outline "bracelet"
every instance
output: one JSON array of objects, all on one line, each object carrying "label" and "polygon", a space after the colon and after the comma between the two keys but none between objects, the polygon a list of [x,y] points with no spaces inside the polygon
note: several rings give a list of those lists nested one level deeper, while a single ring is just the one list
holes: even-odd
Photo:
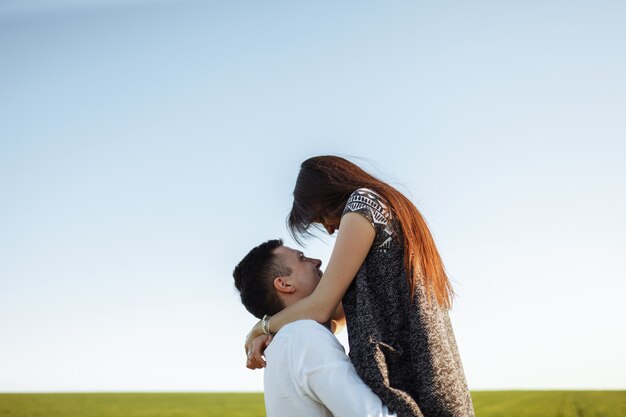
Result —
[{"label": "bracelet", "polygon": [[264,315],[261,321],[262,330],[263,334],[271,336],[272,334],[270,331],[269,321],[270,321],[271,316],[267,315]]}]

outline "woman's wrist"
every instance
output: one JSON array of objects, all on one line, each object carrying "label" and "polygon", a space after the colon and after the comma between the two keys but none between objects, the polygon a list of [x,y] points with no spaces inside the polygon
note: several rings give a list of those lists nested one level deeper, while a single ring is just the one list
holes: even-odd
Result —
[{"label": "woman's wrist", "polygon": [[270,336],[273,336],[274,334],[270,329],[270,322],[271,316],[269,315],[264,315],[264,316],[261,321],[261,327],[263,334]]},{"label": "woman's wrist", "polygon": [[257,337],[263,334],[263,333],[261,325],[261,320],[258,320],[260,321],[256,322],[246,337],[246,347]]},{"label": "woman's wrist", "polygon": [[262,321],[263,320],[259,320],[255,325],[253,329],[253,334],[254,338],[255,338],[263,334]]}]

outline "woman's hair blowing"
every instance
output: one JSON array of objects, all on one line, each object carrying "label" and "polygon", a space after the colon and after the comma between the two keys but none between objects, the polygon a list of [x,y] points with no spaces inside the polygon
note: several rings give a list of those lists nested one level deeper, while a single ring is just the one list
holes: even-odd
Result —
[{"label": "woman's hair blowing", "polygon": [[419,279],[423,280],[427,298],[434,298],[441,307],[451,308],[453,292],[440,256],[426,222],[414,204],[396,189],[366,172],[352,162],[337,156],[318,156],[306,160],[302,163],[293,194],[293,205],[287,221],[288,227],[294,239],[300,243],[302,237],[310,235],[309,227],[323,216],[340,217],[350,195],[359,188],[368,188],[382,196],[388,203],[402,230],[404,247],[404,263],[412,298]]}]

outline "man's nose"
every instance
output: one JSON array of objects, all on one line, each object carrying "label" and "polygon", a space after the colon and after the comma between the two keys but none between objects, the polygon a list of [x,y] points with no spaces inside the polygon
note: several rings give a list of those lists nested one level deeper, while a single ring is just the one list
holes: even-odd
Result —
[{"label": "man's nose", "polygon": [[312,258],[307,258],[308,260],[316,266],[316,268],[320,268],[322,264],[322,261],[320,259]]}]

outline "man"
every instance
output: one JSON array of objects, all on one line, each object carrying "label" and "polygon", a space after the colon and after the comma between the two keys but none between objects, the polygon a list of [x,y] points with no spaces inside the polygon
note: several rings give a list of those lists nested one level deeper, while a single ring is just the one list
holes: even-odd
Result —
[{"label": "man", "polygon": [[[311,320],[300,320],[284,326],[275,336],[265,351],[267,363],[264,376],[265,405],[268,417],[327,416],[343,417],[394,416],[381,401],[359,377],[341,345],[331,332],[331,323],[321,325]],[[240,292],[241,300],[248,311],[258,318],[273,314],[311,294],[316,287],[322,275],[320,260],[306,257],[301,252],[283,245],[281,240],[270,240],[251,250],[236,267],[233,273],[236,288]],[[337,315],[340,322],[344,320],[342,312]]]}]

